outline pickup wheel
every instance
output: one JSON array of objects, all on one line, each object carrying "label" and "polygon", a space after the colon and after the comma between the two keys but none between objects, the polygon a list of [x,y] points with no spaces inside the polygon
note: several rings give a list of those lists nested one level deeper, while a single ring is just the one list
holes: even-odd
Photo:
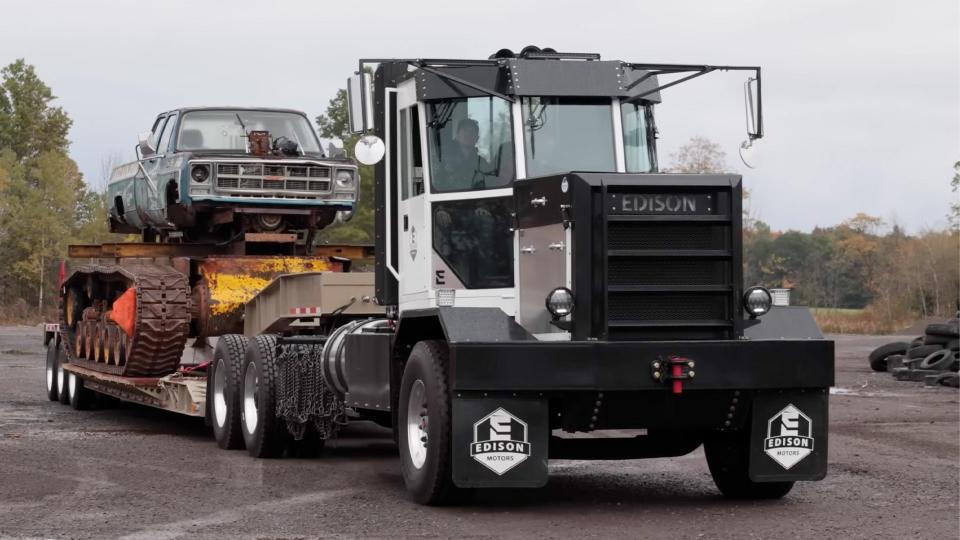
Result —
[{"label": "pickup wheel", "polygon": [[407,488],[416,503],[429,505],[439,505],[452,502],[459,491],[452,482],[451,419],[451,401],[448,383],[448,347],[443,341],[421,341],[414,346],[404,369],[399,396],[399,425],[398,436],[400,449],[401,471]]},{"label": "pickup wheel", "polygon": [[59,401],[58,381],[59,349],[57,336],[54,336],[49,342],[47,346],[45,373],[46,390],[48,401]]},{"label": "pickup wheel", "polygon": [[218,340],[208,375],[208,395],[207,413],[218,447],[225,449],[242,449],[244,442],[240,424],[241,392],[241,375],[248,339],[241,335],[230,334],[221,336]]},{"label": "pickup wheel", "polygon": [[739,499],[775,499],[782,498],[793,488],[794,482],[790,481],[780,482],[754,482],[749,477],[749,432],[745,430],[743,432],[723,433],[708,439],[704,445],[708,466],[715,484],[724,496]]},{"label": "pickup wheel", "polygon": [[282,456],[290,439],[284,423],[277,415],[276,395],[278,372],[276,352],[276,336],[260,335],[250,339],[245,356],[243,370],[241,402],[241,426],[244,440],[249,454],[257,458],[277,458]]},{"label": "pickup wheel", "polygon": [[72,408],[76,410],[85,410],[90,408],[95,398],[95,393],[85,387],[84,380],[73,373],[69,373],[67,383],[69,398],[69,402]]}]

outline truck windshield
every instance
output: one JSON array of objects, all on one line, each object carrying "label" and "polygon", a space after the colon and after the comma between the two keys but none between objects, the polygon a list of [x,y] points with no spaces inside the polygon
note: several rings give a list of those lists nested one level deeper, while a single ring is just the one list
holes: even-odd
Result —
[{"label": "truck windshield", "polygon": [[533,177],[572,171],[615,171],[614,135],[611,102],[610,98],[531,97],[522,99],[526,168],[527,177]]},{"label": "truck windshield", "polygon": [[652,133],[652,109],[647,105],[626,103],[621,106],[622,123],[626,172],[631,173],[645,173],[656,172],[657,166],[654,145],[649,142],[653,140]]},{"label": "truck windshield", "polygon": [[496,97],[473,97],[429,102],[427,120],[432,192],[448,192],[493,189],[508,186],[515,177],[511,112],[509,102]]},{"label": "truck windshield", "polygon": [[177,150],[213,150],[247,152],[247,132],[260,130],[268,131],[273,139],[283,136],[297,143],[303,153],[321,153],[319,143],[307,119],[299,114],[282,112],[241,110],[209,110],[188,112],[183,116],[177,141]]}]

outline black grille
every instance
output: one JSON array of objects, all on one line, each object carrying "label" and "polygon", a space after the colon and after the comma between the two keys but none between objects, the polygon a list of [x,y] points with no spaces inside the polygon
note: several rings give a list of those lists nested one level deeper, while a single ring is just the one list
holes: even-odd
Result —
[{"label": "black grille", "polygon": [[[608,340],[726,339],[732,336],[736,309],[733,265],[735,244],[733,234],[734,222],[730,219],[732,194],[721,188],[698,188],[697,195],[709,194],[716,203],[705,209],[709,214],[642,215],[618,213],[608,214],[604,238],[607,274],[606,307]],[[641,187],[613,188],[609,197],[618,197],[623,193],[656,193]]]}]

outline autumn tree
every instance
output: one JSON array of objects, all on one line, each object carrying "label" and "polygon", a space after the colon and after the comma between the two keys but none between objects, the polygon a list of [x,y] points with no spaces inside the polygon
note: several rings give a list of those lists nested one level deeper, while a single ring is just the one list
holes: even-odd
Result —
[{"label": "autumn tree", "polygon": [[727,165],[725,152],[721,149],[720,145],[702,136],[697,136],[692,138],[675,153],[671,155],[672,164],[665,172],[678,173],[697,174],[730,172],[731,168]]}]

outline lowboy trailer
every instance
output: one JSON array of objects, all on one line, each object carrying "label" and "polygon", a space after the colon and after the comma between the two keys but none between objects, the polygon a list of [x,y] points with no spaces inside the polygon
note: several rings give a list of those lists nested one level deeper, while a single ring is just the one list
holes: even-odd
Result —
[{"label": "lowboy trailer", "polygon": [[828,388],[834,384],[834,351],[804,307],[773,307],[769,290],[742,284],[741,177],[733,174],[663,174],[658,170],[654,109],[667,87],[716,70],[745,70],[752,74],[745,85],[750,142],[763,136],[759,67],[649,64],[601,60],[600,56],[529,47],[517,54],[504,49],[484,60],[363,59],[347,84],[351,129],[363,135],[355,150],[358,161],[375,166],[376,222],[373,272],[281,272],[243,303],[243,332],[219,335],[211,358],[153,379],[90,372],[64,358],[62,327],[48,326],[48,393],[83,408],[94,391],[207,418],[220,448],[241,448],[260,458],[316,451],[348,421],[360,417],[392,428],[399,447],[401,475],[414,501],[425,504],[449,504],[476,488],[544,486],[550,459],[625,459],[680,456],[702,447],[718,490],[730,497],[780,498],[798,481],[821,480],[827,469]]}]

